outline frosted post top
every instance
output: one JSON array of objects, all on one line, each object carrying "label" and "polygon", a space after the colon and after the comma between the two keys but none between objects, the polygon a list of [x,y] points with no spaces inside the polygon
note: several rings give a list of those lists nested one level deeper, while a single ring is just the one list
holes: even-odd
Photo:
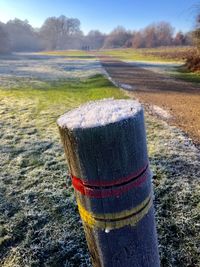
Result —
[{"label": "frosted post top", "polygon": [[126,100],[122,99],[120,100],[108,99],[104,99],[106,100],[92,101],[87,103],[62,115],[57,121],[58,125],[62,128],[74,129],[75,128],[91,128],[95,127],[102,126],[129,118],[134,116],[137,112],[141,110],[142,108],[141,104],[137,101],[131,100]]}]

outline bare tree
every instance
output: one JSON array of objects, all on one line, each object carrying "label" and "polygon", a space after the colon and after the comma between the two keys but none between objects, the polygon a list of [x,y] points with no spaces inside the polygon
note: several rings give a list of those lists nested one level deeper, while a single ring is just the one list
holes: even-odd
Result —
[{"label": "bare tree", "polygon": [[132,35],[131,32],[127,31],[124,27],[120,26],[119,26],[113,30],[106,38],[104,44],[104,48],[119,48],[124,46],[127,41],[128,40],[130,39]]},{"label": "bare tree", "polygon": [[[138,31],[127,31],[124,27],[120,26],[116,27],[110,34],[106,35],[97,30],[91,30],[85,37],[80,29],[80,21],[75,18],[68,18],[63,15],[58,17],[51,17],[47,18],[41,28],[36,30],[31,26],[27,20],[22,21],[18,19],[11,20],[6,24],[0,23],[0,47],[1,53],[10,49],[13,51],[28,51],[66,49],[84,49],[88,50],[90,49],[111,48],[132,47],[137,48],[154,47],[172,45],[184,45],[191,44],[191,35],[178,32],[174,38],[173,34],[174,30],[170,24],[166,22],[162,22],[151,24],[142,30]],[[194,31],[193,36],[197,45],[200,50],[200,15],[198,16],[196,30]]]},{"label": "bare tree", "polygon": [[192,32],[188,32],[186,33],[185,34],[185,45],[193,45]]},{"label": "bare tree", "polygon": [[139,31],[135,33],[132,39],[132,47],[135,48],[141,48],[145,47],[144,37],[142,33],[142,32]]},{"label": "bare tree", "polygon": [[181,46],[186,44],[186,35],[182,34],[184,33],[180,31],[178,32],[177,32],[175,36],[173,41],[174,45]]},{"label": "bare tree", "polygon": [[196,18],[196,24],[195,29],[192,34],[193,39],[194,43],[197,47],[200,52],[200,14],[198,14]]},{"label": "bare tree", "polygon": [[160,23],[155,23],[148,26],[142,30],[141,30],[133,35],[132,42],[132,46],[135,48],[139,48],[148,47],[146,48],[154,47],[172,45],[173,43],[173,33],[174,29],[173,28],[169,23],[165,22],[158,22]]},{"label": "bare tree", "polygon": [[158,43],[158,37],[156,31],[156,27],[153,25],[149,25],[151,26],[146,27],[143,32],[142,35],[143,35],[143,39],[145,44],[145,47],[149,48],[154,47],[156,47]]},{"label": "bare tree", "polygon": [[154,27],[155,27],[156,34],[157,38],[157,46],[165,46],[170,45],[172,44],[172,40],[174,31],[174,28],[169,24],[171,23],[165,22],[158,22],[160,23],[156,23]]},{"label": "bare tree", "polygon": [[5,25],[2,23],[0,23],[0,54],[8,53],[10,50],[10,44],[9,37],[5,30]]},{"label": "bare tree", "polygon": [[6,30],[9,36],[12,51],[31,51],[38,50],[39,48],[39,40],[38,35],[33,28],[28,22],[27,20],[21,21],[23,20],[15,19],[7,22],[6,26]]},{"label": "bare tree", "polygon": [[43,40],[44,45],[46,49],[54,50],[57,49],[62,49],[68,47],[70,43],[74,43],[73,38],[77,39],[77,37],[79,37],[83,34],[80,30],[80,22],[78,19],[72,18],[68,18],[62,15],[63,16],[57,17],[59,18],[54,17],[50,17],[46,19],[43,25],[40,30],[40,35]]},{"label": "bare tree", "polygon": [[104,43],[106,35],[97,30],[91,30],[87,35],[85,39],[85,46],[87,46],[91,49],[98,49],[102,48],[102,47]]}]

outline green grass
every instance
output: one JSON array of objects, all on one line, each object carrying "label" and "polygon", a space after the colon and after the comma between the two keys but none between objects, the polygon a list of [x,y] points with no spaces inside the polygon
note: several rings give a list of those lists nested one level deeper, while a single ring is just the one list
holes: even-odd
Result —
[{"label": "green grass", "polygon": [[175,72],[171,74],[174,78],[183,80],[187,82],[191,82],[199,84],[200,82],[200,73],[198,72],[191,72],[187,71],[184,67],[180,67],[178,68],[177,68]]},{"label": "green grass", "polygon": [[[56,118],[63,113],[68,110],[80,105],[80,104],[88,101],[111,97],[116,98],[126,98],[124,93],[117,88],[108,80],[102,75],[97,75],[86,79],[74,79],[67,81],[61,81],[49,82],[43,83],[43,87],[39,86],[30,87],[26,84],[22,83],[20,88],[14,89],[0,89],[0,100],[5,100],[8,102],[12,102],[13,99],[18,100],[20,105],[21,100],[22,106],[25,101],[34,103],[33,110],[30,116],[37,116],[37,122],[41,121],[43,124],[43,115],[45,112],[45,123],[55,123]],[[15,113],[15,109],[13,106],[13,113]]]},{"label": "green grass", "polygon": [[0,93],[0,98],[5,97],[15,97],[23,99],[28,98],[33,100],[37,100],[37,110],[51,109],[51,105],[57,105],[58,108],[63,105],[67,108],[71,108],[72,106],[76,106],[82,103],[90,100],[94,100],[104,98],[112,97],[117,98],[121,98],[125,95],[120,91],[109,81],[102,75],[98,74],[90,78],[84,79],[72,79],[68,81],[59,81],[51,82],[44,84],[42,90],[41,87],[37,88],[37,84],[35,88],[25,86],[20,88],[14,89],[5,89],[5,90],[1,88]]},{"label": "green grass", "polygon": [[84,59],[86,60],[90,59],[91,60],[95,60],[96,58],[93,54],[86,52],[88,51],[76,50],[57,50],[55,51],[51,51],[39,52],[38,54],[42,55],[55,56],[60,56],[67,57],[68,61],[70,58],[71,60],[75,59],[84,60]]},{"label": "green grass", "polygon": [[139,61],[155,61],[155,57],[149,56],[144,56],[144,55],[141,50],[142,49],[115,49],[113,50],[105,50],[101,52],[102,54],[112,56],[118,59],[122,60]]},{"label": "green grass", "polygon": [[[139,61],[160,62],[171,63],[176,62],[180,63],[184,62],[184,56],[186,52],[192,49],[191,47],[160,47],[158,48],[149,48],[135,49],[131,48],[111,49],[107,49],[99,51],[95,51],[96,56],[97,55],[107,55],[112,56],[120,60],[133,61]],[[48,51],[39,53],[39,54],[55,56],[65,56],[72,59],[96,59],[95,55],[92,52],[90,53],[86,51],[78,50],[59,50],[57,51]]]},{"label": "green grass", "polygon": [[[0,138],[1,142],[0,149],[0,171],[1,175],[0,182],[0,266],[9,267],[19,266],[24,267],[42,266],[45,261],[45,266],[90,266],[86,243],[76,205],[70,179],[66,181],[67,169],[62,146],[61,148],[59,133],[56,124],[56,119],[65,112],[87,101],[113,97],[118,98],[126,98],[124,94],[102,75],[96,75],[91,78],[44,82],[33,86],[26,82],[19,83],[16,89],[0,88],[0,105],[1,127]],[[66,182],[66,188],[62,185]]]},{"label": "green grass", "polygon": [[151,48],[135,49],[131,48],[127,49],[115,49],[103,50],[98,53],[100,54],[109,55],[121,60],[132,61],[139,61],[160,62],[170,62],[168,63],[176,62],[180,62],[180,63],[184,62],[183,58],[185,53],[192,48],[182,47],[163,47],[159,48]]}]

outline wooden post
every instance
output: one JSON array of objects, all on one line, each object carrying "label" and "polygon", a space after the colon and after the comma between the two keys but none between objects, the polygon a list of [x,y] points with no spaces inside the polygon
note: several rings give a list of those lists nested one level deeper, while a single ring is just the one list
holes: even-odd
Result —
[{"label": "wooden post", "polygon": [[138,102],[131,100],[101,100],[84,105],[79,108],[65,114],[58,119],[58,125],[74,187],[80,215],[81,216],[92,261],[94,267],[160,267],[159,260],[153,206],[152,201],[153,195],[151,181],[151,173],[149,166],[146,143],[146,139],[143,110],[141,106]]}]

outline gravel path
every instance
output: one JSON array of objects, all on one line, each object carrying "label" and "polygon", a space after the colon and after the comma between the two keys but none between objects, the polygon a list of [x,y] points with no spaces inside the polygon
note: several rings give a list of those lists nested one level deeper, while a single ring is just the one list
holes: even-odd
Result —
[{"label": "gravel path", "polygon": [[171,121],[177,125],[192,137],[195,142],[200,143],[200,87],[191,83],[173,79],[168,75],[166,74],[166,70],[163,72],[158,70],[166,69],[166,65],[161,67],[160,65],[156,66],[151,64],[140,63],[130,63],[118,61],[110,58],[101,58],[102,64],[112,79],[118,84],[124,85],[122,87],[130,92],[141,101],[149,106],[155,105],[167,110],[172,116]]},{"label": "gravel path", "polygon": [[171,72],[176,71],[176,68],[182,65],[179,63],[165,63],[157,62],[139,61],[124,61],[127,63],[131,64],[131,65],[139,67],[147,70],[152,71],[156,73],[165,74],[169,74]]}]

